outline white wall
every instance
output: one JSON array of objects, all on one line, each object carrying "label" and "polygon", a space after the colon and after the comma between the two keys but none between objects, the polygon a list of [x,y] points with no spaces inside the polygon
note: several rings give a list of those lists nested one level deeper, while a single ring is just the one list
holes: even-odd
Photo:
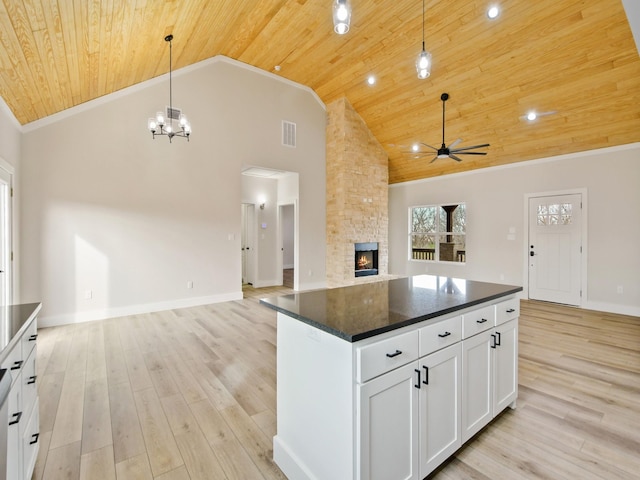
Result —
[{"label": "white wall", "polygon": [[[223,57],[218,57],[174,73],[173,83],[174,105],[187,113],[194,129],[191,142],[176,138],[171,145],[166,137],[152,140],[145,119],[164,107],[169,97],[167,76],[25,127],[22,149],[23,174],[22,178],[23,264],[21,301],[43,301],[42,324],[54,324],[241,298],[241,260],[240,237],[241,172],[243,165],[257,165],[299,173],[300,193],[299,204],[305,218],[325,218],[325,109],[312,91]],[[325,285],[325,256],[315,254],[325,249],[325,224],[302,219],[300,245],[302,263],[314,274],[304,279],[303,289]],[[297,122],[297,149],[281,146],[281,120]],[[187,289],[187,281],[193,281],[193,289]]]},{"label": "white wall", "polygon": [[[585,188],[587,192],[587,298],[582,300],[585,308],[640,316],[640,168],[640,143],[580,154],[522,163],[389,186],[390,231],[389,238],[390,249],[389,268],[391,274],[412,275],[427,273],[518,285],[525,285],[526,228],[525,194]],[[430,263],[408,260],[408,208],[414,205],[467,202],[467,261],[465,265]],[[512,226],[516,229],[515,240],[506,240]],[[617,294],[617,285],[622,285],[624,294]]]}]

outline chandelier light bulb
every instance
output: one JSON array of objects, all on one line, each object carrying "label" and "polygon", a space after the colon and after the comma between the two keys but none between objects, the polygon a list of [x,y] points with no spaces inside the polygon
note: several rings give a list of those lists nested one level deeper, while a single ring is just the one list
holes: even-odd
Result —
[{"label": "chandelier light bulb", "polygon": [[186,116],[183,114],[181,114],[179,118],[179,122],[180,126],[184,128],[188,123]]},{"label": "chandelier light bulb", "polygon": [[153,118],[149,118],[148,121],[148,128],[150,132],[155,133],[157,126],[156,120]]},{"label": "chandelier light bulb", "polygon": [[166,125],[165,124],[164,114],[161,112],[157,112],[156,117],[156,121],[157,125],[162,126]]}]

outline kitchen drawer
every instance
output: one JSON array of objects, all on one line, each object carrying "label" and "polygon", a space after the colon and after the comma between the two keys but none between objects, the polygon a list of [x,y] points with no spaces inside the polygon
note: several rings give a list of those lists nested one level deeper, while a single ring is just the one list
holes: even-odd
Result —
[{"label": "kitchen drawer", "polygon": [[456,316],[431,325],[426,326],[420,329],[420,357],[424,356],[458,342],[462,340],[462,316]]},{"label": "kitchen drawer", "polygon": [[465,314],[463,316],[463,338],[468,338],[476,334],[484,331],[495,326],[495,321],[496,317],[494,304]]},{"label": "kitchen drawer", "polygon": [[21,371],[24,363],[23,361],[21,344],[17,343],[2,363],[0,367],[7,370],[11,376],[12,385],[15,385],[16,380]]},{"label": "kitchen drawer", "polygon": [[356,378],[358,383],[363,383],[370,379],[392,370],[417,359],[419,350],[418,330],[413,330],[357,349],[357,355]]},{"label": "kitchen drawer", "polygon": [[504,323],[508,321],[519,317],[520,300],[518,298],[515,298],[496,304],[496,326]]},{"label": "kitchen drawer", "polygon": [[36,343],[37,335],[37,319],[34,319],[26,330],[22,337],[21,341],[22,345],[22,353],[24,358],[28,357]]}]

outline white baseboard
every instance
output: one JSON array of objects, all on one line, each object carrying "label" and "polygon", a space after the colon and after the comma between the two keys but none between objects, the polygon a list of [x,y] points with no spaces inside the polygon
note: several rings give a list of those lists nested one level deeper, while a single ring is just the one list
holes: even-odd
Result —
[{"label": "white baseboard", "polygon": [[196,297],[144,304],[133,305],[81,312],[77,312],[65,314],[49,316],[38,316],[38,327],[49,327],[93,321],[138,314],[148,313],[181,308],[185,308],[229,301],[241,300],[243,297],[242,291],[232,293],[200,297]]},{"label": "white baseboard", "polygon": [[317,480],[316,477],[311,474],[284,443],[277,434],[273,439],[273,457],[274,461],[288,478],[303,480]]},{"label": "white baseboard", "polygon": [[636,316],[640,317],[640,306],[622,305],[614,304],[603,302],[598,302],[588,301],[581,307],[585,309],[617,314],[623,315]]},{"label": "white baseboard", "polygon": [[282,284],[279,280],[273,279],[269,279],[271,280],[264,280],[256,281],[253,283],[253,287],[256,288],[262,288],[276,286],[281,286]]}]

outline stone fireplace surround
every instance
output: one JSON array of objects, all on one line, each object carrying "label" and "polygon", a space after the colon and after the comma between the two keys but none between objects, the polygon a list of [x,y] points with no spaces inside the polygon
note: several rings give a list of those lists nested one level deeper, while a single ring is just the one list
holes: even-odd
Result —
[{"label": "stone fireplace surround", "polygon": [[[388,156],[359,115],[345,97],[327,105],[326,149],[327,227],[327,253],[326,257],[327,287],[335,287],[379,280],[388,274]],[[354,276],[354,246],[356,242],[363,243],[378,242],[378,275],[358,277]]]}]

